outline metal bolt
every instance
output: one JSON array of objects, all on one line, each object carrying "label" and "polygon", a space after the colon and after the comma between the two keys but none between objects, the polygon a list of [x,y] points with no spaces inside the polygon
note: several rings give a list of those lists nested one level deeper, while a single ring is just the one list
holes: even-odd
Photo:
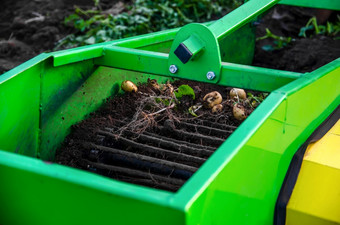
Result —
[{"label": "metal bolt", "polygon": [[178,71],[178,67],[175,65],[170,65],[169,69],[170,73],[174,74]]},{"label": "metal bolt", "polygon": [[207,76],[208,81],[209,80],[213,80],[215,77],[216,76],[214,72],[210,71],[209,71],[206,76]]}]

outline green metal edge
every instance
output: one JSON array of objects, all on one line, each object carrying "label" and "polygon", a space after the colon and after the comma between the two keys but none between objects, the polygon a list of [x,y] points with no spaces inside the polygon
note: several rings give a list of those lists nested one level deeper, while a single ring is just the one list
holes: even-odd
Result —
[{"label": "green metal edge", "polygon": [[[218,84],[226,86],[237,86],[250,89],[269,92],[298,78],[303,75],[300,73],[269,69],[244,65],[229,63],[222,63],[221,75],[221,79]],[[184,78],[176,74],[169,75],[167,63],[168,63],[168,54],[147,51],[136,49],[125,48],[113,46],[114,47],[105,47],[104,50],[105,55],[94,60],[95,65],[104,66],[115,68],[119,68],[128,70],[161,75],[171,77]],[[197,77],[195,72],[187,74],[186,79],[207,82],[206,77]]]},{"label": "green metal edge", "polygon": [[[0,149],[33,157],[37,157],[39,146],[39,142],[40,132],[39,128],[40,100],[41,61],[45,60],[50,56],[47,54],[41,54],[6,73],[0,76],[0,116],[1,114],[0,121],[1,126],[0,133]],[[20,72],[20,77],[16,76]]]},{"label": "green metal edge", "polygon": [[221,79],[219,83],[221,85],[228,86],[237,87],[254,90],[269,92],[273,91],[299,78],[304,75],[301,73],[271,69],[252,66],[244,65],[229,63],[222,63],[222,72]]},{"label": "green metal edge", "polygon": [[86,46],[65,50],[60,51],[51,53],[54,59],[53,64],[55,67],[59,66],[72,63],[99,57],[103,55],[103,47],[107,47],[116,45],[116,46],[132,48],[138,48],[145,47],[156,44],[164,42],[173,40],[173,39],[179,28],[169,30],[156,32],[154,33],[148,34],[117,40]]},{"label": "green metal edge", "polygon": [[184,224],[184,212],[173,208],[169,207],[173,194],[164,191],[141,187],[137,185],[130,185],[104,177],[67,167],[16,154],[0,151],[1,188],[0,199],[0,224],[101,224],[113,223],[122,224]]},{"label": "green metal edge", "polygon": [[49,53],[43,53],[23,63],[9,71],[5,73],[0,75],[0,84],[1,84],[16,76],[18,74],[25,71],[30,68],[36,65],[51,56]]},{"label": "green metal edge", "polygon": [[226,36],[233,32],[237,29],[241,28],[244,25],[249,22],[257,16],[274,6],[279,0],[251,0],[244,3],[241,7],[237,8],[220,19],[210,25],[209,28],[218,40],[222,39]]}]

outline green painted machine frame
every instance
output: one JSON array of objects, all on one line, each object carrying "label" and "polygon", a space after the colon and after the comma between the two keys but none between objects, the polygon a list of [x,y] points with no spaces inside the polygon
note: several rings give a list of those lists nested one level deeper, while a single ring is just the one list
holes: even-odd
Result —
[{"label": "green painted machine frame", "polygon": [[[254,46],[254,28],[249,22],[279,1],[275,0],[251,0],[215,23],[188,25],[181,29],[176,29],[120,40],[51,53],[44,53],[0,76],[0,224],[196,224],[273,224],[275,203],[291,160],[297,149],[340,103],[340,58],[310,73],[300,73],[248,66],[252,61]],[[52,163],[55,151],[69,132],[70,126],[82,120],[102,105],[106,98],[121,93],[120,83],[127,79],[137,82],[145,82],[149,77],[163,82],[169,79],[186,79],[269,92],[269,96],[264,101],[180,189],[175,193],[135,185],[114,180],[84,171]],[[340,10],[340,1],[296,1],[284,0],[279,3]],[[185,43],[194,56],[184,65],[173,52],[181,43]],[[170,65],[176,65],[177,69],[175,73],[169,71]],[[206,72],[214,72],[215,77],[208,77]]]}]

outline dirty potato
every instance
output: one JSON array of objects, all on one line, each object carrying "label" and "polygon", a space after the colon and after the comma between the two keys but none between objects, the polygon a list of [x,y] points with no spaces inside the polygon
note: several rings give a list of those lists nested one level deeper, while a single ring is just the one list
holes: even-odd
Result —
[{"label": "dirty potato", "polygon": [[156,90],[160,90],[160,87],[156,79],[152,79],[150,80],[149,78],[148,82],[149,86],[155,89]]},{"label": "dirty potato", "polygon": [[233,99],[238,97],[240,99],[246,99],[246,92],[242,89],[236,88],[232,88],[230,91],[230,98]]},{"label": "dirty potato", "polygon": [[127,80],[126,80],[122,82],[121,86],[122,90],[124,90],[126,92],[137,92],[138,90],[137,86],[131,81]]},{"label": "dirty potato", "polygon": [[247,118],[245,111],[244,105],[243,107],[241,104],[235,104],[233,107],[233,114],[234,118],[240,121],[242,121]]},{"label": "dirty potato", "polygon": [[214,106],[221,103],[222,101],[222,97],[220,93],[216,91],[212,91],[214,92],[211,92],[205,95],[203,99],[203,105],[207,108],[213,108],[213,106]]},{"label": "dirty potato", "polygon": [[222,112],[223,108],[223,105],[221,104],[216,104],[218,105],[214,105],[212,108],[212,113],[218,114]]}]

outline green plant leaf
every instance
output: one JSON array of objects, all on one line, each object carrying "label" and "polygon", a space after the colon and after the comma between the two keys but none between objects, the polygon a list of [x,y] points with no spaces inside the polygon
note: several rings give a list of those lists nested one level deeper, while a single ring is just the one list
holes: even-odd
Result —
[{"label": "green plant leaf", "polygon": [[328,21],[326,25],[318,25],[316,17],[312,17],[307,23],[306,26],[302,27],[300,30],[299,36],[305,37],[306,39],[307,35],[307,31],[315,31],[313,32],[309,32],[312,34],[309,36],[313,37],[312,33],[314,33],[316,35],[321,35],[336,36],[337,34],[340,30],[340,18],[338,15],[338,21],[334,23],[332,23]]},{"label": "green plant leaf", "polygon": [[306,34],[307,31],[312,30],[314,29],[313,25],[308,25],[310,26],[303,27],[300,29],[299,36],[303,37],[307,37]]},{"label": "green plant leaf", "polygon": [[95,42],[95,38],[93,37],[91,37],[89,38],[84,41],[86,45],[87,44],[94,44]]},{"label": "green plant leaf", "polygon": [[87,11],[76,6],[74,13],[65,18],[64,23],[68,26],[72,26],[79,31],[64,38],[62,42],[58,42],[58,46],[54,49],[69,47],[75,47],[87,44],[92,44],[92,39],[88,39],[93,36],[96,43],[118,39],[172,28],[181,27],[191,22],[204,22],[210,20],[214,17],[219,17],[241,5],[243,1],[239,0],[216,1],[208,0],[175,0],[171,1],[159,0],[135,0],[131,5],[126,3],[124,12],[117,15],[110,14],[103,12],[100,6],[100,0],[93,0],[95,8]]},{"label": "green plant leaf", "polygon": [[177,99],[181,99],[183,95],[191,96],[193,100],[194,98],[195,100],[195,94],[193,89],[188,85],[183,85],[179,86],[178,90],[174,92]]},{"label": "green plant leaf", "polygon": [[271,51],[275,50],[280,49],[287,46],[293,39],[290,37],[286,37],[278,36],[274,34],[267,28],[266,29],[266,35],[257,38],[256,41],[264,40],[265,39],[270,39],[268,38],[275,40],[273,41],[274,45],[266,45],[262,46],[262,49],[266,51]]}]

